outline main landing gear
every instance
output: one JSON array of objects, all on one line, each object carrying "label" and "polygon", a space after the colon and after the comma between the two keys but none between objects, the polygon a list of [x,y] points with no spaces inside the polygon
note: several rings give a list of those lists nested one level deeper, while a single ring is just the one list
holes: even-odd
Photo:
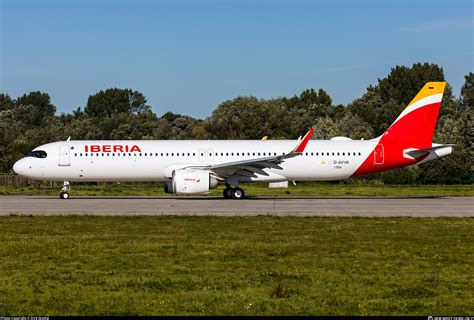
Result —
[{"label": "main landing gear", "polygon": [[70,197],[68,192],[70,188],[70,185],[68,181],[64,181],[63,186],[59,195],[60,198],[63,199],[69,199],[69,197]]},{"label": "main landing gear", "polygon": [[229,199],[240,199],[244,198],[245,194],[244,190],[240,188],[233,188],[229,186],[228,186],[224,189],[223,194],[224,198]]}]

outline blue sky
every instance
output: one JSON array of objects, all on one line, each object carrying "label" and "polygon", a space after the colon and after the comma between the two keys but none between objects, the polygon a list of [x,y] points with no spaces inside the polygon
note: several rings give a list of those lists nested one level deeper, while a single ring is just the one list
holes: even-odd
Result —
[{"label": "blue sky", "polygon": [[141,0],[53,1],[0,0],[1,20],[0,56],[1,62],[0,91],[15,97],[33,90],[47,91],[60,112],[68,112],[85,104],[89,95],[109,87],[131,88],[143,92],[158,116],[168,111],[204,118],[222,101],[241,95],[252,95],[262,98],[295,95],[307,88],[324,88],[336,103],[346,104],[363,94],[368,86],[388,74],[392,66],[426,62],[437,63],[444,69],[447,80],[452,84],[457,95],[467,73],[473,70],[474,15],[472,1],[404,1],[309,1],[257,0],[145,1]]}]

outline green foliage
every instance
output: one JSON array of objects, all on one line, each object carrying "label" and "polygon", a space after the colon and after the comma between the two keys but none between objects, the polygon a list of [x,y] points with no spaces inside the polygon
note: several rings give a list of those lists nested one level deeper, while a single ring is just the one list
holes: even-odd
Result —
[{"label": "green foliage", "polygon": [[390,74],[385,78],[379,79],[378,84],[375,89],[385,101],[392,99],[399,105],[407,105],[416,95],[426,82],[433,81],[445,81],[443,69],[435,64],[422,63],[417,63],[412,66],[413,67],[399,66],[392,68]]},{"label": "green foliage", "polygon": [[0,93],[0,112],[3,111],[13,109],[15,105],[15,104],[12,98],[7,94]]},{"label": "green foliage", "polygon": [[465,83],[462,87],[461,90],[461,100],[463,105],[468,106],[472,109],[474,105],[474,73],[472,72],[471,72],[465,76]]},{"label": "green foliage", "polygon": [[116,113],[133,113],[138,114],[150,110],[150,106],[146,104],[147,101],[144,95],[140,92],[129,89],[110,88],[104,91],[100,91],[94,95],[89,96],[84,112],[90,116],[102,117],[105,116],[110,116]]},{"label": "green foliage", "polygon": [[[305,89],[298,95],[268,99],[260,99],[250,96],[241,96],[220,103],[209,117],[203,120],[166,111],[160,118],[152,110],[142,92],[130,89],[108,88],[90,96],[85,107],[76,109],[70,114],[55,115],[56,107],[52,105],[48,94],[35,91],[14,99],[0,92],[0,172],[10,172],[14,161],[36,146],[52,141],[63,140],[70,136],[74,139],[237,139],[260,139],[264,136],[274,139],[295,139],[305,133],[310,127],[315,127],[315,139],[329,139],[335,136],[344,136],[354,139],[369,139],[382,135],[426,82],[444,80],[444,70],[435,64],[419,63],[410,66],[395,66],[385,78],[379,79],[377,85],[368,87],[366,92],[346,106],[334,106],[331,97],[322,89]],[[473,127],[474,73],[466,74],[459,100],[454,97],[451,86],[447,85],[433,142],[455,144],[454,155],[442,160],[419,166],[369,177],[364,179],[380,179],[386,183],[472,183],[472,155]]]}]

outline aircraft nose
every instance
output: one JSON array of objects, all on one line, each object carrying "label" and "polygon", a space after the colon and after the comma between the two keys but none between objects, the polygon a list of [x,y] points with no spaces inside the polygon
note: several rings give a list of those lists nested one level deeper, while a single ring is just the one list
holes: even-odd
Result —
[{"label": "aircraft nose", "polygon": [[20,175],[24,175],[26,173],[27,169],[27,164],[25,160],[26,159],[20,159],[14,164],[13,168],[14,172]]}]

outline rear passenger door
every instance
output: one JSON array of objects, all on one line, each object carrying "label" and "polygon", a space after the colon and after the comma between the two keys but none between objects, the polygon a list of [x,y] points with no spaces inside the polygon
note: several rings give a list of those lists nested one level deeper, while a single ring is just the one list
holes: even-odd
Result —
[{"label": "rear passenger door", "polygon": [[383,165],[384,163],[384,149],[382,144],[378,144],[375,148],[374,153],[374,164],[377,165]]}]

